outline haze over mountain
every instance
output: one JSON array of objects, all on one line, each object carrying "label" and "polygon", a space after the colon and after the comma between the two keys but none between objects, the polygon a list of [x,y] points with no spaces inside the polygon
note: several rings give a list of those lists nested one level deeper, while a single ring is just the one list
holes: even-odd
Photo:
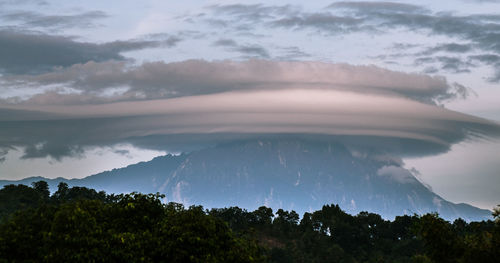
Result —
[{"label": "haze over mountain", "polygon": [[[349,149],[341,143],[292,139],[263,139],[238,141],[196,151],[187,154],[162,156],[149,161],[79,179],[68,180],[61,178],[47,180],[54,190],[59,181],[64,181],[73,186],[85,186],[105,191],[109,193],[146,192],[158,192],[166,194],[166,201],[180,202],[187,205],[200,204],[208,208],[217,207],[239,206],[252,210],[262,205],[296,211],[300,213],[319,209],[325,204],[339,204],[342,209],[354,214],[363,211],[375,212],[391,220],[394,216],[405,214],[437,212],[444,218],[451,220],[459,217],[469,220],[491,219],[491,212],[464,204],[454,204],[443,199],[425,186],[407,170],[402,167],[400,162],[383,155],[363,155]],[[34,177],[16,182],[28,184],[41,178]],[[1,181],[3,185],[11,182]]]}]

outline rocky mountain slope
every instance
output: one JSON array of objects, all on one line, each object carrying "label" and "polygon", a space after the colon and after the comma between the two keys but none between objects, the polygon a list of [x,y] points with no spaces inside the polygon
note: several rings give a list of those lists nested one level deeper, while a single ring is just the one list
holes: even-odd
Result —
[{"label": "rocky mountain slope", "polygon": [[[149,161],[79,179],[68,180],[61,178],[47,180],[53,190],[60,181],[64,181],[71,185],[86,186],[115,193],[138,191],[143,192],[160,192],[166,194],[166,200],[213,207],[239,206],[252,210],[262,205],[296,211],[300,213],[319,209],[325,204],[335,203],[348,212],[353,214],[363,211],[376,212],[389,219],[402,214],[437,212],[444,218],[452,220],[459,217],[469,220],[481,220],[491,218],[491,212],[465,204],[454,204],[445,200],[427,188],[397,162],[382,158],[353,156],[351,152],[341,144],[298,140],[251,140],[235,142],[176,156],[170,155],[159,157]],[[28,184],[41,179],[34,177],[15,182]],[[11,183],[7,181],[0,181],[0,185]]]}]

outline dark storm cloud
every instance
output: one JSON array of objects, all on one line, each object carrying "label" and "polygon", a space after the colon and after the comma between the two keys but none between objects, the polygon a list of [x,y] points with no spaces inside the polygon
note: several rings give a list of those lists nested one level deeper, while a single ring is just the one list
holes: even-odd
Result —
[{"label": "dark storm cloud", "polygon": [[9,74],[36,74],[51,71],[58,67],[68,67],[75,64],[84,63],[91,61],[123,60],[126,58],[120,54],[123,52],[161,46],[173,46],[180,40],[177,38],[170,38],[163,41],[155,40],[139,40],[117,41],[100,44],[76,41],[69,37],[49,35],[40,33],[9,30],[0,30],[0,73]]},{"label": "dark storm cloud", "polygon": [[22,22],[20,26],[30,28],[50,28],[55,29],[78,28],[96,27],[95,20],[99,19],[106,18],[107,14],[101,11],[90,11],[74,15],[48,15],[37,12],[29,11],[12,11],[0,15],[0,20],[9,21]]}]

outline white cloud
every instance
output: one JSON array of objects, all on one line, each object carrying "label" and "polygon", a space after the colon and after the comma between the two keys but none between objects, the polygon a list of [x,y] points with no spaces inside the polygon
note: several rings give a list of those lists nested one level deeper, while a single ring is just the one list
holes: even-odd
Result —
[{"label": "white cloud", "polygon": [[377,172],[377,175],[381,176],[385,176],[391,178],[391,179],[403,184],[413,183],[417,183],[418,182],[411,173],[407,170],[401,167],[397,166],[391,166],[384,166],[380,168]]}]

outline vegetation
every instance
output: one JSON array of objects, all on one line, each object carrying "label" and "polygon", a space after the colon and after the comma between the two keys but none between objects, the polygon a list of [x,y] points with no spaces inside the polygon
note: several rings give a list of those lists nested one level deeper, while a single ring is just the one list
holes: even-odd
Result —
[{"label": "vegetation", "polygon": [[[58,190],[51,195],[46,182],[40,181],[30,187],[22,185],[9,185],[0,190],[0,262],[242,262],[496,262],[500,256],[500,222],[487,221],[466,223],[462,218],[450,223],[433,214],[396,217],[394,221],[386,221],[376,214],[365,212],[352,216],[341,210],[338,205],[325,205],[321,210],[304,214],[301,220],[296,212],[279,209],[275,214],[271,208],[261,207],[252,212],[236,207],[205,210],[200,206],[185,207],[176,203],[163,204],[161,194],[139,194],[111,195],[82,187],[69,187],[64,183],[59,184]],[[499,214],[497,209],[494,213],[498,220]]]}]

